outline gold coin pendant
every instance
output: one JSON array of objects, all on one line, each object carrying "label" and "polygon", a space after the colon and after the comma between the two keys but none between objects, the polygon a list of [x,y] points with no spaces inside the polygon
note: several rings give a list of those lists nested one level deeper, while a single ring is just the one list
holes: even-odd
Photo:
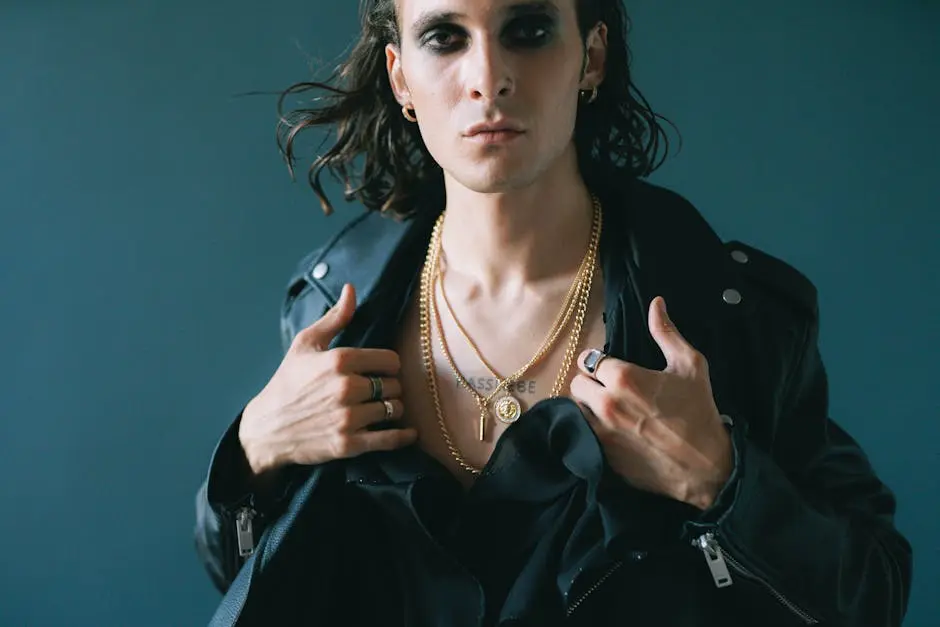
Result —
[{"label": "gold coin pendant", "polygon": [[494,407],[495,411],[495,415],[498,420],[506,424],[510,424],[516,421],[522,415],[522,409],[520,401],[511,395],[506,395],[497,400]]}]

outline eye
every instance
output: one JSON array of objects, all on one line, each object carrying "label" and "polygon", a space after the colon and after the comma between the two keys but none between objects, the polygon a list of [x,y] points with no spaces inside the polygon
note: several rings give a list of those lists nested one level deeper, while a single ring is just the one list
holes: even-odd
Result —
[{"label": "eye", "polygon": [[424,34],[421,40],[422,46],[436,52],[444,52],[452,50],[460,45],[460,34],[456,29],[452,28],[440,27],[431,30]]},{"label": "eye", "polygon": [[551,17],[544,15],[527,17],[518,19],[512,22],[506,30],[509,40],[516,45],[522,45],[528,47],[537,47],[543,45],[549,41],[554,31],[554,23]]}]

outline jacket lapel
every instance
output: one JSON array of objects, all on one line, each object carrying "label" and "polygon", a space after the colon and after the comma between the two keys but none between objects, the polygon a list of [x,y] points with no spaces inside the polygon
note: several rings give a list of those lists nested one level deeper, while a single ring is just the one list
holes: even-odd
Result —
[{"label": "jacket lapel", "polygon": [[664,356],[649,332],[648,315],[651,302],[658,294],[665,299],[670,316],[683,337],[707,358],[716,405],[722,413],[744,415],[741,399],[732,394],[738,373],[732,374],[733,366],[746,358],[741,352],[739,328],[743,317],[750,309],[749,303],[735,297],[743,293],[739,272],[720,239],[694,207],[676,193],[635,180],[628,187],[622,201],[626,224],[614,235],[620,240],[614,244],[623,252],[634,288],[634,303],[624,303],[628,329],[628,359],[646,368],[662,370],[666,365]]}]

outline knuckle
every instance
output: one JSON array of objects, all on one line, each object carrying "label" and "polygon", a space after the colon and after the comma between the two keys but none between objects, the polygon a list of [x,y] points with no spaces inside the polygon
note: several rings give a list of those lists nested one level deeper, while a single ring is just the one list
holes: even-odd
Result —
[{"label": "knuckle", "polygon": [[338,410],[337,423],[339,434],[346,434],[354,430],[355,422],[355,413],[353,408],[349,406],[345,406]]},{"label": "knuckle", "polygon": [[614,371],[612,376],[614,385],[618,387],[626,387],[632,384],[633,367],[628,363],[618,364],[618,368]]},{"label": "knuckle", "polygon": [[703,354],[697,350],[692,349],[690,352],[688,359],[689,366],[695,373],[703,373],[708,371],[708,364],[707,360]]},{"label": "knuckle", "polygon": [[330,441],[330,452],[335,459],[343,459],[351,456],[353,452],[352,438],[346,434],[340,433],[332,437]]},{"label": "knuckle", "polygon": [[335,384],[335,396],[339,402],[347,402],[351,400],[355,391],[355,384],[351,377],[345,376],[340,376]]},{"label": "knuckle", "polygon": [[344,372],[348,371],[350,366],[354,361],[356,349],[345,347],[341,347],[333,350],[336,354],[337,364],[339,370]]},{"label": "knuckle", "polygon": [[349,361],[349,349],[345,348],[336,348],[327,352],[326,362],[329,368],[338,372],[342,372]]},{"label": "knuckle", "polygon": [[314,331],[308,327],[297,332],[293,338],[290,345],[292,349],[298,349],[314,345],[316,335]]},{"label": "knuckle", "polygon": [[611,394],[602,394],[597,401],[598,417],[608,417],[612,416],[616,413],[618,406],[616,399]]}]

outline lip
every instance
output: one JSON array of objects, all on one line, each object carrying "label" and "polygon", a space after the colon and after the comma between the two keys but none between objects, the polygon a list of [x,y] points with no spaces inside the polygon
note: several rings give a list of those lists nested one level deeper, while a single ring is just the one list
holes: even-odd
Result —
[{"label": "lip", "polygon": [[507,144],[523,136],[524,132],[508,130],[499,130],[495,131],[482,131],[466,138],[469,141],[487,145],[500,144]]},{"label": "lip", "polygon": [[476,124],[466,129],[464,133],[465,137],[471,138],[483,136],[502,136],[509,137],[521,134],[525,131],[521,125],[511,120],[502,119],[484,123]]}]

